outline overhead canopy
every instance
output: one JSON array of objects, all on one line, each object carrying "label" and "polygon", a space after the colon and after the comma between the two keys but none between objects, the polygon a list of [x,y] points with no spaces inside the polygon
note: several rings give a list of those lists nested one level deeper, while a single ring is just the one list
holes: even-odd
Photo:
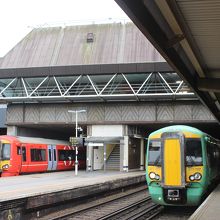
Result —
[{"label": "overhead canopy", "polygon": [[188,1],[182,0],[142,0],[138,1],[130,0],[115,0],[142,32],[151,42],[174,69],[193,89],[195,93],[199,96],[201,100],[212,112],[219,122],[220,120],[220,58],[219,53],[220,49],[220,45],[219,41],[220,37],[220,2],[217,0],[205,0],[201,1],[195,0]]}]

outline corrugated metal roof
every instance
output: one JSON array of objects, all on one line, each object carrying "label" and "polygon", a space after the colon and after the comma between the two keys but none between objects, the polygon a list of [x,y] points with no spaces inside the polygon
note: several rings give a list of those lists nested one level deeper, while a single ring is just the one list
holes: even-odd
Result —
[{"label": "corrugated metal roof", "polygon": [[198,1],[200,0],[189,1],[177,0],[178,5],[184,17],[185,21],[190,29],[191,33],[195,40],[205,61],[208,68],[213,69],[219,69],[220,67],[219,57],[220,45],[220,0],[208,0]]},{"label": "corrugated metal roof", "polygon": [[[33,30],[4,57],[1,64],[1,68],[37,67],[44,66],[60,66],[73,65],[96,64],[138,63],[145,62],[154,62],[165,61],[156,50],[133,23],[112,23],[110,24],[99,24],[75,26],[71,26],[63,28],[59,27],[39,28]],[[87,43],[87,33],[94,33],[94,42]]]}]

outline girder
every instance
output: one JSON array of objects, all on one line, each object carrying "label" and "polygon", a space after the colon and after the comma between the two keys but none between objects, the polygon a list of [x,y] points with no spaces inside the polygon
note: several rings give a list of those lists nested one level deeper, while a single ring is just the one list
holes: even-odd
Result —
[{"label": "girder", "polygon": [[28,78],[30,77],[19,77],[7,79],[0,79],[0,101],[13,102],[35,102],[41,101],[45,102],[58,101],[58,102],[63,101],[77,102],[82,101],[115,101],[119,100],[130,101],[142,101],[154,99],[191,99],[196,99],[195,95],[189,89],[185,83],[181,80],[177,74],[173,72],[169,73],[155,72],[149,73],[135,73],[133,74],[119,73],[103,75],[94,75],[94,74],[66,76],[51,76]]}]

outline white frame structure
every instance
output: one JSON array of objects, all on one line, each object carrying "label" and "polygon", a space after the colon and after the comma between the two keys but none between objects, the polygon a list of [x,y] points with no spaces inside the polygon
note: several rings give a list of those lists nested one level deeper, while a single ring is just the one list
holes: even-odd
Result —
[{"label": "white frame structure", "polygon": [[27,77],[21,77],[4,79],[0,79],[0,101],[13,102],[56,102],[63,101],[67,102],[96,101],[145,101],[159,99],[170,99],[174,100],[183,99],[197,99],[194,93],[190,91],[189,87],[182,81],[176,73],[168,73],[152,72],[150,73],[119,73],[102,75],[100,74],[77,75],[67,76],[59,76]]}]

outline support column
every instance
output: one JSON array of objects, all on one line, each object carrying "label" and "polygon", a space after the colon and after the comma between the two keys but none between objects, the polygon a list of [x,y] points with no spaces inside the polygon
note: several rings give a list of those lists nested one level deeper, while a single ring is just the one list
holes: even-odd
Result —
[{"label": "support column", "polygon": [[93,146],[88,144],[87,147],[87,158],[86,163],[87,171],[92,171],[93,169]]},{"label": "support column", "polygon": [[128,172],[128,157],[129,143],[129,138],[128,136],[124,136],[123,145],[123,155],[122,153],[123,157],[123,171]]},{"label": "support column", "polygon": [[144,170],[144,138],[141,138],[140,143],[140,170]]},{"label": "support column", "polygon": [[107,160],[106,155],[106,143],[104,143],[104,171],[106,171],[106,161],[107,163],[106,158]]},{"label": "support column", "polygon": [[7,135],[17,136],[18,134],[18,128],[15,126],[7,126]]}]

